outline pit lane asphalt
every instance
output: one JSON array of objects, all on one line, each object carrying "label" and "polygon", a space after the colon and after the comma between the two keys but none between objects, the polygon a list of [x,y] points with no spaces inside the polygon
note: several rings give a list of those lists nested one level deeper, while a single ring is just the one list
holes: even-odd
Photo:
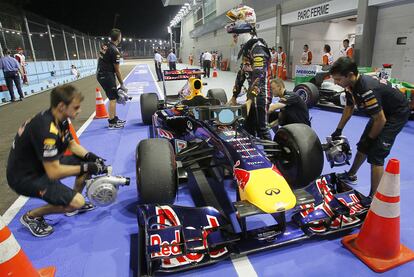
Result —
[{"label": "pit lane asphalt", "polygon": [[[7,161],[12,141],[19,127],[25,120],[41,111],[49,108],[51,89],[47,91],[25,98],[23,102],[16,102],[9,104],[0,107],[0,215],[2,215],[19,196],[8,187],[6,176],[6,169]],[[73,123],[76,130],[81,127],[95,110],[95,91],[96,87],[100,87],[105,100],[106,96],[96,79],[95,74],[70,83],[77,87],[83,94],[85,98],[82,104],[80,113]],[[121,72],[124,79],[137,63],[134,61],[127,61],[121,68]]]}]

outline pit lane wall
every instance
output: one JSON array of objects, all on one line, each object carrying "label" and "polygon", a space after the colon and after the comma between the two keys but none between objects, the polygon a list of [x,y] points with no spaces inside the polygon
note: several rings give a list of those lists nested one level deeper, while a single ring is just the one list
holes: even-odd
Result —
[{"label": "pit lane wall", "polygon": [[[25,96],[38,93],[52,88],[56,86],[77,80],[78,78],[71,73],[71,66],[75,64],[80,74],[80,78],[86,77],[96,73],[97,61],[96,59],[80,59],[82,60],[45,61],[31,62],[29,61],[26,66],[26,69],[28,77],[29,85],[22,85],[22,90]],[[10,95],[7,89],[4,91],[0,91],[0,105],[1,105],[10,101]],[[0,71],[0,85],[6,85],[2,71]],[[15,95],[18,99],[18,95],[16,87],[14,87]]]},{"label": "pit lane wall", "polygon": [[[398,67],[393,72],[393,77],[413,82],[414,62],[413,51],[408,42],[404,45],[397,45],[396,40],[403,34],[407,34],[407,42],[413,34],[412,16],[414,12],[414,1],[386,0],[352,0],[348,1],[336,0],[326,1],[308,0],[273,1],[263,0],[252,0],[234,1],[216,1],[216,9],[215,26],[211,31],[193,36],[195,30],[213,23],[206,22],[201,26],[194,27],[194,14],[190,13],[182,20],[181,39],[181,50],[183,61],[188,63],[188,55],[193,52],[195,64],[199,64],[199,57],[202,51],[209,50],[216,50],[223,53],[223,57],[230,60],[230,70],[234,71],[238,70],[237,54],[241,43],[234,44],[230,35],[225,32],[224,27],[226,21],[225,12],[229,9],[240,4],[247,4],[256,10],[258,26],[262,25],[263,29],[258,28],[258,35],[267,41],[269,47],[282,45],[288,54],[288,69],[292,78],[298,55],[302,53],[302,44],[306,43],[310,45],[314,55],[314,63],[321,64],[322,49],[320,49],[326,36],[332,31],[332,27],[336,24],[335,19],[347,16],[356,16],[356,20],[348,22],[336,31],[338,36],[325,43],[330,43],[334,53],[339,51],[341,40],[348,37],[355,38],[355,58],[360,66],[382,67],[382,63],[392,63]],[[292,45],[292,26],[305,27],[309,24],[315,24],[311,29],[306,31],[308,36],[307,42],[301,41],[294,41]],[[296,20],[285,21],[295,13]],[[323,7],[329,3],[329,9],[320,9],[314,7]],[[308,13],[313,15],[309,16],[302,11],[313,10]],[[297,17],[300,12],[305,16]],[[327,21],[331,21],[330,26],[327,26]]]}]

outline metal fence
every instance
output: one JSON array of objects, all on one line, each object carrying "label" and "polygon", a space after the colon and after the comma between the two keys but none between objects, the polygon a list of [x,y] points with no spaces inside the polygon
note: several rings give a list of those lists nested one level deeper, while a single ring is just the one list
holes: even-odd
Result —
[{"label": "metal fence", "polygon": [[[6,4],[0,3],[0,55],[3,55],[3,48],[10,49],[13,54],[18,47],[23,48],[27,60],[32,61],[73,60],[80,59],[97,59],[101,45],[109,41],[108,36],[91,36],[34,14],[19,10]],[[169,44],[166,40],[151,38],[132,38],[125,37],[119,46],[124,58],[153,57],[154,49],[161,50],[162,53],[166,53],[171,48]]]}]

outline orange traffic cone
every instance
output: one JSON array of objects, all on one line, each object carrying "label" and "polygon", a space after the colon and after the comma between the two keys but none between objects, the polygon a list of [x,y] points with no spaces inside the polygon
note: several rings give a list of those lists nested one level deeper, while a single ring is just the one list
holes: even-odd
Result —
[{"label": "orange traffic cone", "polygon": [[212,78],[213,76],[213,78],[218,77],[218,72],[216,67],[214,66]]},{"label": "orange traffic cone", "polygon": [[414,260],[414,252],[409,249],[400,243],[400,176],[399,161],[396,159],[391,159],[388,163],[385,171],[371,205],[371,207],[359,234],[355,234],[347,236],[342,239],[342,244],[347,248],[372,269],[377,272],[383,272],[408,262]]},{"label": "orange traffic cone", "polygon": [[96,88],[96,110],[95,119],[109,118],[107,117],[109,117],[103,100],[102,95],[99,88]]},{"label": "orange traffic cone", "polygon": [[51,277],[55,276],[56,268],[54,267],[49,267],[41,269],[38,271],[34,268],[31,262],[26,255],[13,235],[10,230],[5,224],[1,216],[0,217],[0,276],[27,277]]},{"label": "orange traffic cone", "polygon": [[[70,119],[68,117],[69,130],[73,138],[76,142],[76,143],[80,144],[80,142],[75,130],[72,124]],[[68,156],[72,155],[71,151],[70,150],[66,150],[66,153],[65,151],[64,156]]]}]

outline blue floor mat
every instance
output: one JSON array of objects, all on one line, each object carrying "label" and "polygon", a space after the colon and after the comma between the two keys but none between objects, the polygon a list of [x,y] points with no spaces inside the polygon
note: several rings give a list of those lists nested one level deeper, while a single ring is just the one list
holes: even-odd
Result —
[{"label": "blue floor mat", "polygon": [[[143,125],[141,121],[139,98],[140,93],[157,92],[157,87],[148,65],[144,64],[135,67],[125,81],[133,100],[125,106],[118,107],[118,117],[128,120],[125,128],[121,130],[107,130],[107,120],[94,120],[80,138],[82,144],[88,149],[107,159],[107,163],[113,165],[113,173],[131,178],[130,187],[120,187],[117,203],[105,208],[99,208],[91,212],[72,217],[57,215],[47,216],[55,228],[55,233],[45,238],[34,238],[19,222],[20,216],[27,211],[43,204],[40,200],[30,199],[9,226],[26,253],[37,268],[52,265],[57,267],[57,276],[113,277],[134,276],[136,269],[137,234],[138,230],[136,217],[137,205],[137,197],[135,173],[135,150],[139,141],[149,137],[148,127]],[[333,237],[314,239],[278,249],[248,256],[252,265],[259,276],[367,276],[376,275],[341,245],[339,237]],[[403,244],[414,250],[414,220],[410,203],[414,201],[414,171],[411,163],[412,155],[411,145],[414,136],[414,122],[409,122],[398,137],[390,156],[401,160],[401,237]],[[315,109],[311,109],[312,125],[322,141],[334,130],[341,114]],[[236,271],[230,259],[211,266],[178,274],[176,276],[237,276]],[[353,150],[368,119],[364,117],[353,116],[343,133],[349,138]],[[359,182],[357,189],[366,195],[369,190],[369,167],[365,163],[358,174]],[[384,276],[412,276],[414,271],[414,263],[409,263],[381,275]],[[177,203],[181,205],[194,205],[186,188],[180,188]],[[71,187],[75,178],[66,178],[64,183]],[[333,172],[325,162],[324,173]],[[338,171],[348,169],[344,167]]]}]

